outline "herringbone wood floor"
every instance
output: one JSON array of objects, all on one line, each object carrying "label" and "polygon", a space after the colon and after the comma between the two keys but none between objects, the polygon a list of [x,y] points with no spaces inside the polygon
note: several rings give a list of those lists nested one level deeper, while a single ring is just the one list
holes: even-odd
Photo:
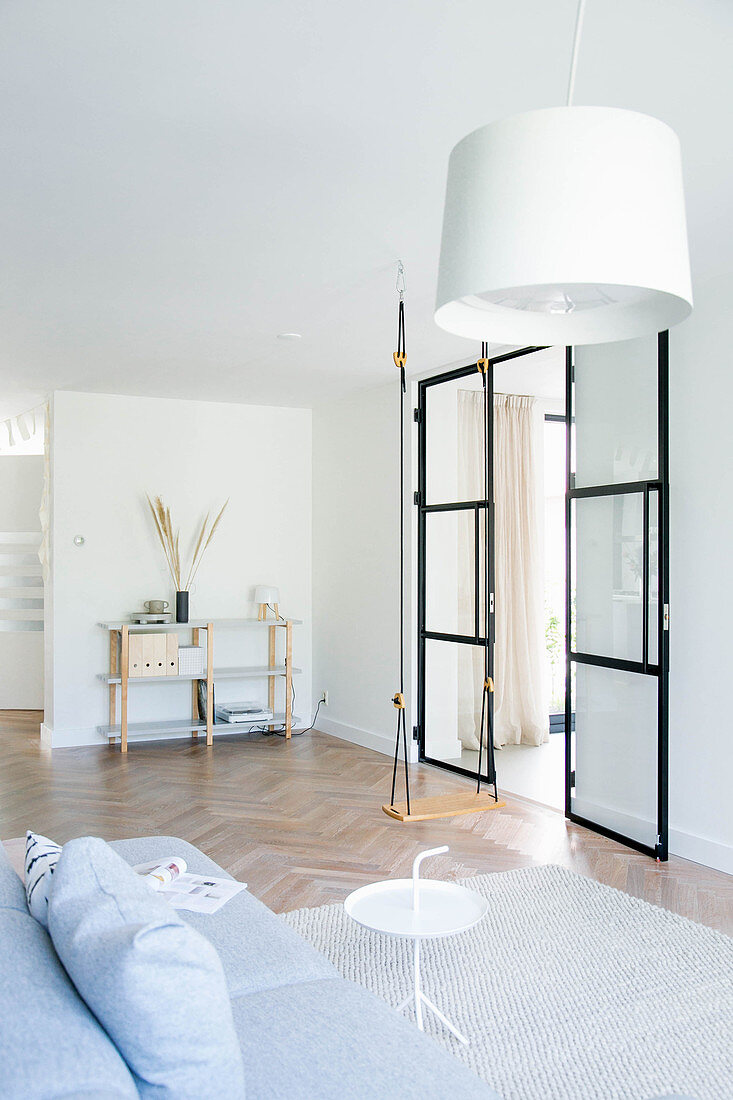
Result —
[{"label": "herringbone wood floor", "polygon": [[[389,792],[391,760],[316,731],[292,740],[246,736],[222,738],[208,751],[204,744],[185,741],[134,745],[126,757],[108,746],[43,751],[39,741],[39,712],[0,712],[0,838],[21,837],[29,827],[62,842],[79,835],[92,834],[112,839],[158,833],[175,835],[194,843],[237,877],[247,881],[251,891],[277,912],[338,901],[355,887],[382,877],[407,875],[417,850],[446,843],[451,851],[433,862],[430,874],[451,878],[554,862],[719,929],[733,933],[733,878],[675,857],[663,865],[564,820],[560,814],[511,798],[504,809],[442,821],[404,824],[389,820],[380,809]],[[465,781],[423,765],[411,769],[415,796],[465,789]]]}]

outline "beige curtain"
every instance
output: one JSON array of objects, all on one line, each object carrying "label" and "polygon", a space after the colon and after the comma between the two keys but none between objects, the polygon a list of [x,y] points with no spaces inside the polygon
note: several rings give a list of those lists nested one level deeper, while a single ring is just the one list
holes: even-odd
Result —
[{"label": "beige curtain", "polygon": [[[543,467],[543,415],[536,398],[496,394],[494,404],[495,590],[496,635],[494,744],[498,748],[508,744],[540,745],[550,739],[544,679],[544,596],[543,541],[544,504]],[[481,391],[458,391],[459,489],[463,499],[483,498],[483,395]],[[480,648],[459,647],[459,737],[465,747],[477,750],[483,677],[483,656]],[[459,621],[462,632],[473,633],[473,541],[472,520],[465,516],[460,534]]]}]

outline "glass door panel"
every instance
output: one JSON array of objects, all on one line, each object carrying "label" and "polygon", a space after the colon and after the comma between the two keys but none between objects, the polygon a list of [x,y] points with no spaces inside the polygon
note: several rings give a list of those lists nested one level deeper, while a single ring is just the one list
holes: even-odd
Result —
[{"label": "glass door panel", "polygon": [[575,347],[575,403],[576,443],[575,488],[651,480],[658,478],[658,389],[656,371],[657,339],[656,335],[627,341]]},{"label": "glass door panel", "polygon": [[643,656],[643,629],[642,596],[644,539],[643,534],[643,492],[577,498],[572,501],[573,509],[575,597],[575,625],[576,648],[578,652],[640,662]]},{"label": "glass door panel", "polygon": [[469,372],[425,389],[424,403],[425,429],[425,501],[428,505],[449,502],[477,501],[484,498],[483,469],[480,459],[483,445],[483,388],[480,374],[474,366]]},{"label": "glass door panel", "polygon": [[566,514],[570,581],[565,606],[573,626],[568,639],[566,731],[575,712],[575,730],[566,733],[566,812],[572,819],[664,860],[667,856],[667,751],[668,635],[663,611],[668,601],[668,478],[667,445],[668,334],[653,337],[574,349],[574,361],[568,356],[568,390],[575,441],[569,456]]},{"label": "glass door panel", "polygon": [[592,821],[649,848],[654,848],[657,834],[657,788],[658,694],[656,677],[597,666],[578,664],[575,682],[575,784],[571,798],[571,811],[583,819]]},{"label": "glass door panel", "polygon": [[649,557],[648,566],[649,576],[647,610],[647,626],[648,660],[655,665],[659,665],[659,555],[660,539],[659,516],[659,491],[649,491],[649,510],[648,527],[649,535]]},{"label": "glass door panel", "polygon": [[[418,429],[419,448],[417,505],[418,509],[418,739],[421,759],[476,779],[485,667],[493,676],[493,648],[483,646],[486,638],[493,640],[493,453],[493,360],[482,375],[475,362],[419,382]],[[481,780],[494,783],[493,745],[489,753],[482,747]],[[488,391],[488,428],[484,422]]]},{"label": "glass door panel", "polygon": [[[479,564],[477,579],[477,635],[480,640],[485,640],[487,631],[491,631],[493,623],[493,611],[492,592],[494,587],[493,560],[489,559],[490,568],[488,577],[483,566],[486,560],[487,522],[485,508],[477,508],[478,547],[479,551],[477,559]],[[489,516],[489,524],[488,537],[490,545],[493,545],[493,527]],[[488,598],[486,598],[486,584],[488,578]],[[493,642],[493,634],[489,639]]]},{"label": "glass door panel", "polygon": [[425,517],[425,627],[430,632],[476,637],[476,564],[475,541],[476,511],[472,508],[467,510],[452,510],[428,512]]},{"label": "glass door panel", "polygon": [[[432,762],[441,763],[475,776],[477,770],[483,679],[483,646],[428,639],[425,644],[424,693],[425,708],[424,727],[424,758]],[[489,780],[488,770],[490,766],[484,746],[482,754],[482,775]]]}]

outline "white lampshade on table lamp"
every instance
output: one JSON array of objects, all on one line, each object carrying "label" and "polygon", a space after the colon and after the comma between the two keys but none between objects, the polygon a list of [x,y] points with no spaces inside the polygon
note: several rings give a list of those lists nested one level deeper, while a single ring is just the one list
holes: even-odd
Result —
[{"label": "white lampshade on table lamp", "polygon": [[[664,329],[685,319],[693,308],[679,142],[674,132],[659,120],[632,111],[596,106],[567,106],[532,111],[497,121],[472,132],[454,147],[449,163],[435,319],[440,328],[472,339],[514,344],[586,344],[627,339]],[[568,94],[571,103],[583,6],[580,2]]]},{"label": "white lampshade on table lamp", "polygon": [[267,610],[268,606],[272,609],[276,620],[280,620],[279,607],[279,588],[272,586],[258,585],[255,589],[255,603],[259,604],[258,616],[258,620],[262,621],[267,618]]}]

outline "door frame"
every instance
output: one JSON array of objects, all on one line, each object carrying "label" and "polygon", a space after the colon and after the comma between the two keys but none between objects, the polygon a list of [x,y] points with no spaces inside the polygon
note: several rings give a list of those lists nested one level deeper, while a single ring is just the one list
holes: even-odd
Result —
[{"label": "door frame", "polygon": [[[476,614],[474,635],[463,635],[427,630],[425,623],[426,597],[426,518],[428,514],[443,511],[474,511],[477,532],[479,521],[485,506],[485,500],[427,504],[426,464],[427,454],[427,392],[434,386],[474,375],[478,372],[477,360],[465,365],[418,381],[418,404],[414,411],[414,418],[418,426],[418,487],[413,501],[418,510],[417,570],[417,724],[413,730],[413,738],[418,742],[418,760],[475,780],[477,773],[427,755],[425,740],[425,685],[426,641],[433,640],[480,646],[485,646],[485,637],[480,630],[479,603],[479,584],[475,585]],[[492,597],[495,590],[494,557],[493,456],[489,464],[489,498],[490,502],[488,530],[489,558],[489,589]],[[530,346],[489,358],[486,383],[490,388],[490,401],[493,409],[493,369],[495,364],[544,350],[545,346]],[[494,671],[495,615],[492,602],[489,612],[490,676]],[[481,779],[493,784],[495,776],[491,761],[492,753],[486,752],[486,775]],[[480,542],[475,538],[475,577],[480,575]],[[491,457],[493,450],[493,415],[488,426],[488,444]],[[488,702],[493,708],[493,693]]]},{"label": "door frame", "polygon": [[[566,493],[565,516],[566,540],[566,595],[565,604],[566,638],[565,741],[565,817],[573,822],[661,861],[668,860],[668,729],[669,671],[669,332],[658,333],[657,346],[657,429],[658,461],[657,478],[628,483],[576,488],[572,466],[572,426],[575,420],[573,347],[566,347]],[[594,665],[658,678],[657,761],[657,803],[656,842],[652,847],[573,812],[572,799],[575,778],[572,767],[572,738],[576,733],[571,727],[573,663]],[[577,652],[572,649],[571,571],[572,567],[572,499],[622,494],[643,493],[643,571],[642,662],[630,661]],[[658,661],[649,661],[648,644],[649,584],[649,499],[651,491],[658,493]]]}]

